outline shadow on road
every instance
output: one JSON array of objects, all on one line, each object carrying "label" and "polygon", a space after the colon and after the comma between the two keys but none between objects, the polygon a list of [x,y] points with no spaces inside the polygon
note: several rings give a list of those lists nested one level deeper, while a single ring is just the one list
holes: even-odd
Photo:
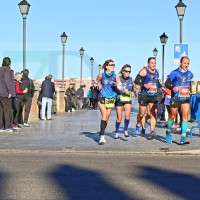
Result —
[{"label": "shadow on road", "polygon": [[7,195],[6,192],[5,190],[4,192],[5,178],[6,178],[5,173],[0,172],[0,199],[3,200],[4,200],[6,195]]},{"label": "shadow on road", "polygon": [[156,185],[166,190],[171,194],[173,194],[177,195],[177,199],[185,199],[196,200],[200,198],[200,190],[199,188],[200,180],[199,178],[194,176],[194,175],[183,173],[172,171],[150,167],[139,167],[142,172],[142,175],[138,178],[144,179],[149,182],[152,187],[152,188]]},{"label": "shadow on road", "polygon": [[61,189],[60,192],[65,195],[63,196],[67,199],[78,200],[95,200],[99,199],[108,200],[130,200],[135,198],[131,198],[107,182],[102,175],[93,171],[89,171],[89,170],[76,167],[68,165],[62,165],[55,168],[55,169],[50,175]]},{"label": "shadow on road", "polygon": [[85,135],[85,137],[87,137],[91,139],[95,142],[98,143],[99,139],[99,134],[97,133],[88,132],[84,132],[82,133],[81,134],[81,135]]}]

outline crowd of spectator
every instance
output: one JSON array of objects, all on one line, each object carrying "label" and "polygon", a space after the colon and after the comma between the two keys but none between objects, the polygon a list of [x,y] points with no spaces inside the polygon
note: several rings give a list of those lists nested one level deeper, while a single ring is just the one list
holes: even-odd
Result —
[{"label": "crowd of spectator", "polygon": [[98,99],[98,95],[99,91],[97,87],[95,86],[91,86],[88,91],[85,85],[81,85],[76,91],[75,86],[75,84],[74,83],[70,83],[69,87],[66,89],[65,94],[65,111],[68,112],[72,112],[76,110],[87,109],[92,109],[96,110],[97,109]]},{"label": "crowd of spectator", "polygon": [[13,132],[14,129],[18,129],[22,127],[29,127],[28,121],[31,107],[32,103],[32,99],[34,94],[35,88],[32,79],[29,78],[29,70],[25,68],[22,72],[18,72],[14,73],[14,72],[11,68],[11,60],[9,57],[5,57],[2,62],[2,66],[0,68],[0,132]]}]

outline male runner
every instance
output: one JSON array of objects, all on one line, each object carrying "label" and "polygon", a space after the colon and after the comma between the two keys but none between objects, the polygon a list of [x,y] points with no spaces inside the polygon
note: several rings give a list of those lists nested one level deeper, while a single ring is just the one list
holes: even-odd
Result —
[{"label": "male runner", "polygon": [[168,121],[166,135],[166,142],[168,143],[172,143],[171,127],[172,127],[175,118],[179,107],[180,107],[182,115],[181,131],[182,131],[181,137],[180,144],[189,144],[190,142],[186,135],[188,124],[188,117],[190,110],[190,91],[191,79],[193,78],[193,74],[192,72],[188,70],[190,59],[185,56],[180,59],[180,65],[177,69],[172,71],[168,77],[165,83],[166,87],[172,90],[172,95],[170,103],[170,115]]},{"label": "male runner", "polygon": [[[149,59],[148,57],[148,62],[147,66],[140,70],[138,74],[135,79],[135,84],[139,85],[141,86],[141,90],[139,100],[139,112],[137,116],[137,123],[135,131],[136,135],[140,133],[140,127],[142,122],[142,118],[143,118],[146,112],[147,106],[149,110],[150,120],[150,127],[151,131],[149,137],[146,139],[154,139],[156,136],[155,128],[156,122],[157,109],[158,97],[158,89],[162,87],[159,81],[159,73],[157,69],[156,68],[156,61],[155,57],[150,57]],[[143,129],[143,134],[145,133]]]}]

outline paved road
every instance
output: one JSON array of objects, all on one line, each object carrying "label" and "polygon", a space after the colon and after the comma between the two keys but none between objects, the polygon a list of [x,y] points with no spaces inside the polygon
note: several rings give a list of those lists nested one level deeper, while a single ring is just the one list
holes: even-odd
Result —
[{"label": "paved road", "polygon": [[58,153],[54,152],[48,153],[24,153],[0,152],[0,200],[6,200],[10,199],[15,200],[54,200],[110,200],[127,200],[144,199],[153,200],[158,199],[179,200],[186,199],[195,200],[200,199],[200,192],[199,188],[200,178],[200,160],[198,155],[194,156],[150,155],[123,154],[109,153]]},{"label": "paved road", "polygon": [[[98,145],[98,138],[99,124],[101,116],[99,111],[87,110],[78,111],[54,116],[52,121],[42,121],[30,122],[31,126],[12,133],[0,133],[0,199],[4,200],[11,199],[15,200],[39,199],[80,200],[113,199],[117,200],[144,199],[200,199],[200,191],[198,186],[200,182],[199,170],[200,162],[199,155],[200,139],[198,130],[196,130],[191,144],[182,146],[178,144],[181,134],[177,132],[173,134],[173,143],[169,145],[164,142],[165,134],[164,123],[158,122],[156,129],[158,137],[154,141],[149,141],[144,137],[134,135],[134,130],[138,105],[136,100],[133,105],[129,132],[131,137],[127,139],[121,133],[120,140],[117,141],[113,139],[114,134],[113,131],[116,118],[115,111],[112,114],[106,132],[107,143],[104,146]],[[178,156],[174,153],[183,154]],[[194,154],[189,156],[185,154]]]},{"label": "paved road", "polygon": [[[156,131],[158,136],[155,140],[149,141],[144,137],[134,135],[134,130],[136,122],[136,115],[138,111],[138,107],[137,100],[134,99],[129,132],[130,134],[130,138],[126,139],[122,133],[119,140],[117,141],[113,139],[114,134],[113,131],[115,126],[116,114],[114,109],[112,113],[106,131],[106,138],[107,142],[104,146],[98,145],[99,137],[97,133],[99,130],[100,117],[100,110],[86,110],[76,111],[72,113],[66,113],[58,115],[54,115],[52,121],[42,121],[30,122],[30,128],[23,128],[13,133],[0,133],[0,151],[56,151],[66,152],[67,151],[85,151],[94,152],[98,151],[111,152],[121,152],[144,153],[148,153],[152,152],[155,153],[165,151],[171,152],[178,151],[180,152],[187,151],[199,152],[200,140],[198,129],[194,129],[195,133],[191,145],[179,145],[180,133],[176,132],[173,135],[174,142],[171,144],[165,144],[165,129],[163,128],[164,122],[158,122],[157,124]],[[123,122],[121,125],[121,132],[123,127]],[[147,134],[151,131],[147,128]]]}]

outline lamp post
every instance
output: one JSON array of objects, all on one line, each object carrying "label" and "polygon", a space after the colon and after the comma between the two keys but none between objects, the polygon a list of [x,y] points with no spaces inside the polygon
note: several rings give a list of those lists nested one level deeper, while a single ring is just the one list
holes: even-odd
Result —
[{"label": "lamp post", "polygon": [[90,58],[91,68],[91,84],[92,86],[93,76],[93,67],[94,61],[93,57]]},{"label": "lamp post", "polygon": [[168,38],[168,36],[164,33],[160,36],[160,40],[162,45],[162,84],[164,84],[164,47],[167,42]]},{"label": "lamp post", "polygon": [[101,64],[98,65],[99,71],[99,76],[101,74],[101,70],[102,68]]},{"label": "lamp post", "polygon": [[81,59],[81,63],[80,74],[80,85],[82,85],[82,58],[84,54],[85,51],[82,46],[81,49],[79,51]]},{"label": "lamp post", "polygon": [[64,64],[65,50],[65,45],[67,40],[67,36],[68,37],[65,33],[64,31],[63,34],[59,37],[61,37],[61,41],[63,45],[63,49],[62,62],[62,88],[64,88]]},{"label": "lamp post", "polygon": [[156,57],[158,53],[158,50],[155,48],[154,47],[153,53],[154,57]]},{"label": "lamp post", "polygon": [[22,0],[18,5],[19,5],[19,8],[23,18],[23,70],[26,69],[26,16],[27,16],[29,11],[30,5],[26,0]]},{"label": "lamp post", "polygon": [[180,45],[182,42],[182,23],[185,12],[186,7],[188,7],[181,1],[183,0],[179,0],[179,2],[175,7],[177,12],[178,18],[179,16],[180,26]]}]

